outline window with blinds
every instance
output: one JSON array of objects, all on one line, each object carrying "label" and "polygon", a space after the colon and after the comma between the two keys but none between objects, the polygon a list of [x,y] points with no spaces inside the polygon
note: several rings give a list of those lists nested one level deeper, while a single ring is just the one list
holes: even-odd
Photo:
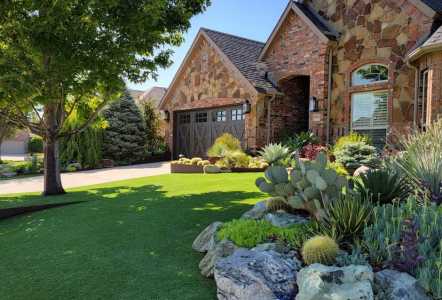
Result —
[{"label": "window with blinds", "polygon": [[388,126],[388,91],[374,91],[370,92],[356,93],[352,95],[352,107],[351,124],[352,130],[371,137],[375,144],[385,144]]}]

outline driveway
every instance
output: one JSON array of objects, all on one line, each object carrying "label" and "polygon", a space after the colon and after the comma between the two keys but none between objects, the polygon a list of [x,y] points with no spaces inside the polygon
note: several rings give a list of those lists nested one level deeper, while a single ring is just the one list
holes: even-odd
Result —
[{"label": "driveway", "polygon": [[[166,174],[170,174],[170,165],[167,161],[160,163],[154,163],[104,169],[87,171],[83,171],[71,173],[66,173],[62,174],[62,181],[64,188],[72,188],[105,183],[129,179],[145,177]],[[0,194],[24,193],[37,192],[43,192],[43,176],[37,176],[26,178],[0,181]]]}]

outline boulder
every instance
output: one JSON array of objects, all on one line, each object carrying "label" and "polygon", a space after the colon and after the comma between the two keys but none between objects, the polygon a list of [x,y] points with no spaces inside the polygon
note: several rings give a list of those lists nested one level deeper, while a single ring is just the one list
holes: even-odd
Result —
[{"label": "boulder", "polygon": [[215,278],[217,286],[217,295],[219,300],[292,300],[296,294],[296,275],[300,264],[297,260],[273,251],[254,251],[243,249],[239,249],[232,255],[226,258],[220,259],[215,266]]},{"label": "boulder", "polygon": [[348,300],[374,300],[372,285],[374,275],[370,266],[357,266],[353,265],[341,268],[337,267],[330,267],[319,264],[314,264],[299,271],[297,277],[297,281],[299,292],[295,300],[339,300],[343,299]]},{"label": "boulder", "polygon": [[308,223],[307,219],[301,216],[292,214],[285,212],[276,212],[274,213],[269,213],[264,216],[264,219],[272,224],[277,227],[286,228],[292,226],[296,224],[301,224]]},{"label": "boulder", "polygon": [[416,279],[410,275],[406,273],[402,273],[394,270],[384,270],[375,274],[375,288],[377,299],[402,300],[430,300],[431,298],[427,296],[424,290],[418,283]]},{"label": "boulder", "polygon": [[223,240],[222,242],[216,243],[214,247],[208,251],[204,258],[200,261],[199,266],[202,275],[206,277],[213,277],[215,264],[222,258],[232,255],[238,248],[234,243],[228,240]]},{"label": "boulder", "polygon": [[356,177],[361,175],[366,174],[372,169],[366,166],[362,166],[357,169],[356,170],[353,175],[354,176]]},{"label": "boulder", "polygon": [[194,241],[192,245],[192,248],[196,251],[204,253],[208,251],[214,247],[215,246],[215,242],[216,234],[218,230],[223,224],[222,222],[214,222],[203,230],[197,237]]},{"label": "boulder", "polygon": [[266,201],[263,201],[259,202],[250,210],[243,214],[241,218],[246,219],[256,219],[254,220],[262,219],[266,213],[267,211]]}]

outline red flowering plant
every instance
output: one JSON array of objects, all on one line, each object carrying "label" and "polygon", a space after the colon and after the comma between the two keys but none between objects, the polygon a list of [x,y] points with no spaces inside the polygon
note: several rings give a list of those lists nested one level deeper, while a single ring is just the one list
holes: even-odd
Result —
[{"label": "red flowering plant", "polygon": [[323,146],[325,145],[313,144],[308,144],[301,149],[300,153],[300,157],[303,158],[310,160],[315,160],[319,153],[323,152],[327,152],[327,147]]}]

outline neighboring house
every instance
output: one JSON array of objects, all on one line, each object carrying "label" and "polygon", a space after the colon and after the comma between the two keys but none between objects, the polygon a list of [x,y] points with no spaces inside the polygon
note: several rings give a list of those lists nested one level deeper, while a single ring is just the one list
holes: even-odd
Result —
[{"label": "neighboring house", "polygon": [[27,153],[28,151],[28,143],[30,139],[30,135],[28,131],[26,130],[21,130],[12,138],[4,140],[0,147],[0,154],[3,155],[23,155]]},{"label": "neighboring house", "polygon": [[166,130],[168,126],[168,124],[164,119],[159,108],[159,104],[160,104],[162,98],[163,98],[167,91],[167,89],[162,87],[153,87],[145,92],[141,93],[136,100],[136,102],[139,106],[141,108],[145,103],[150,102],[160,117],[159,131],[161,131],[159,133],[161,137],[165,138]]},{"label": "neighboring house", "polygon": [[326,144],[351,131],[357,131],[372,137],[377,144],[385,143],[386,138],[393,138],[397,134],[409,132],[411,128],[424,127],[442,115],[442,1],[438,0],[307,0],[290,2],[266,44],[207,29],[201,29],[162,102],[161,107],[170,117],[168,129],[168,142],[174,154],[203,155],[214,139],[223,132],[229,132],[241,139],[246,149],[255,150],[272,141],[276,141],[286,132],[312,131]]}]

